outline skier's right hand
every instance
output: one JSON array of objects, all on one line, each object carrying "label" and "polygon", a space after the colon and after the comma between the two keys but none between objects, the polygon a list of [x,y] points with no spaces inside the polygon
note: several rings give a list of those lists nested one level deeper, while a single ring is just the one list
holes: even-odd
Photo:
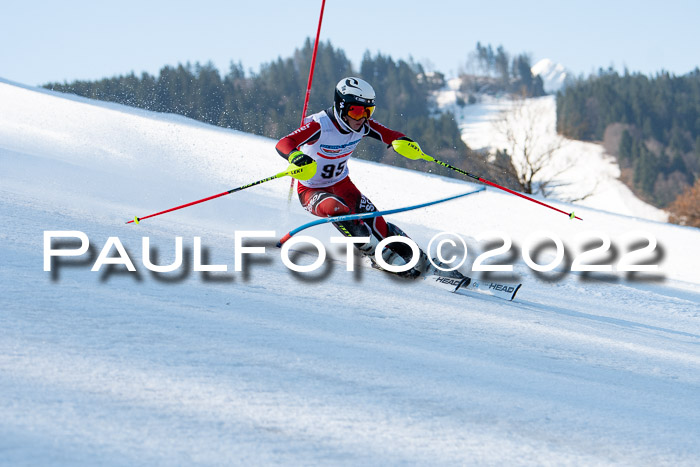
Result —
[{"label": "skier's right hand", "polygon": [[296,165],[297,167],[301,167],[309,164],[315,161],[309,156],[305,154],[298,150],[291,152],[288,158],[289,163]]}]

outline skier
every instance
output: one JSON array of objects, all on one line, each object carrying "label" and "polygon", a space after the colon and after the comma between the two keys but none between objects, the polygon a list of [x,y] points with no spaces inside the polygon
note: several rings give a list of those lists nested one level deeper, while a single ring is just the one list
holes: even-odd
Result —
[{"label": "skier", "polygon": [[[411,140],[402,133],[385,127],[371,118],[375,108],[375,91],[369,83],[357,77],[348,77],[339,81],[335,89],[334,103],[332,107],[305,118],[303,126],[280,140],[275,147],[278,153],[290,163],[300,167],[316,161],[318,168],[313,178],[298,183],[298,196],[303,207],[311,213],[320,217],[337,216],[352,213],[377,211],[375,205],[358,190],[350,178],[347,162],[360,141],[367,135],[391,147],[392,141],[399,139]],[[346,237],[369,237],[370,241],[356,246],[361,253],[373,259],[377,245],[382,239],[392,236],[407,236],[402,230],[378,216],[365,222],[361,220],[332,223]],[[387,264],[398,266],[405,265],[412,259],[413,253],[409,245],[399,242],[391,242],[380,254]],[[413,268],[399,275],[411,278],[417,277],[429,268],[429,260],[421,249],[419,261]]]}]

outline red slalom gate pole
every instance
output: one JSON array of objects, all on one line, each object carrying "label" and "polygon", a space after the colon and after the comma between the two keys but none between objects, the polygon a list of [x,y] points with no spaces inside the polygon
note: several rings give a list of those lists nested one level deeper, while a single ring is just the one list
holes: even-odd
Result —
[{"label": "red slalom gate pole", "polygon": [[[308,106],[309,97],[312,84],[316,58],[318,47],[323,16],[325,7],[325,0],[322,0],[322,2],[314,47],[312,57],[305,95],[305,98],[301,118],[300,127],[303,126]],[[290,184],[290,188],[288,196],[288,204],[291,202],[296,180],[292,179]]]},{"label": "red slalom gate pole", "polygon": [[312,87],[313,76],[315,64],[319,41],[322,22],[323,15],[325,7],[325,0],[322,0],[322,4],[320,14],[317,31],[312,57],[310,68],[305,96],[305,99],[302,113],[300,126],[303,125],[307,110],[311,87]]}]

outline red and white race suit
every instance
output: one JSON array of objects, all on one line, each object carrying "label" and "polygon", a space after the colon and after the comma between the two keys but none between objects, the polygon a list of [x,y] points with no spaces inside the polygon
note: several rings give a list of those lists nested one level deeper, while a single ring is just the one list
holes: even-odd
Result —
[{"label": "red and white race suit", "polygon": [[[360,132],[345,131],[338,123],[331,108],[305,118],[303,126],[280,140],[276,146],[278,153],[286,159],[294,150],[300,150],[316,161],[318,167],[315,176],[308,181],[298,181],[298,192],[300,200],[305,209],[318,217],[327,217],[359,212],[371,212],[376,210],[375,206],[357,189],[350,179],[347,162],[360,141],[367,135],[388,145],[404,134],[388,128],[369,118]],[[386,223],[383,218],[377,217],[367,223],[378,238],[385,238],[388,234]]]}]

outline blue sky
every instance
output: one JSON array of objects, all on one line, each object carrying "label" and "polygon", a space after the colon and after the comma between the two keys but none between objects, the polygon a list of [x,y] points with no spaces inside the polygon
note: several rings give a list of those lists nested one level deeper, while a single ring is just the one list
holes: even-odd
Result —
[{"label": "blue sky", "polygon": [[[534,62],[547,57],[578,74],[587,74],[608,66],[651,74],[663,69],[681,75],[700,65],[700,2],[677,0],[655,1],[601,0],[575,1],[434,1],[364,0],[348,1],[327,0],[321,37],[344,51],[357,67],[365,50],[391,55],[395,59],[411,57],[433,69],[451,75],[464,68],[477,43],[503,45],[510,54],[530,53]],[[163,65],[211,61],[225,74],[231,61],[241,62],[246,70],[258,71],[260,64],[291,55],[294,49],[302,46],[305,38],[315,36],[321,0],[220,1],[208,0],[134,1],[105,2],[67,0],[59,2],[11,2],[4,4],[0,19],[0,77],[32,86],[57,81],[87,80],[145,71],[156,75]]]}]

